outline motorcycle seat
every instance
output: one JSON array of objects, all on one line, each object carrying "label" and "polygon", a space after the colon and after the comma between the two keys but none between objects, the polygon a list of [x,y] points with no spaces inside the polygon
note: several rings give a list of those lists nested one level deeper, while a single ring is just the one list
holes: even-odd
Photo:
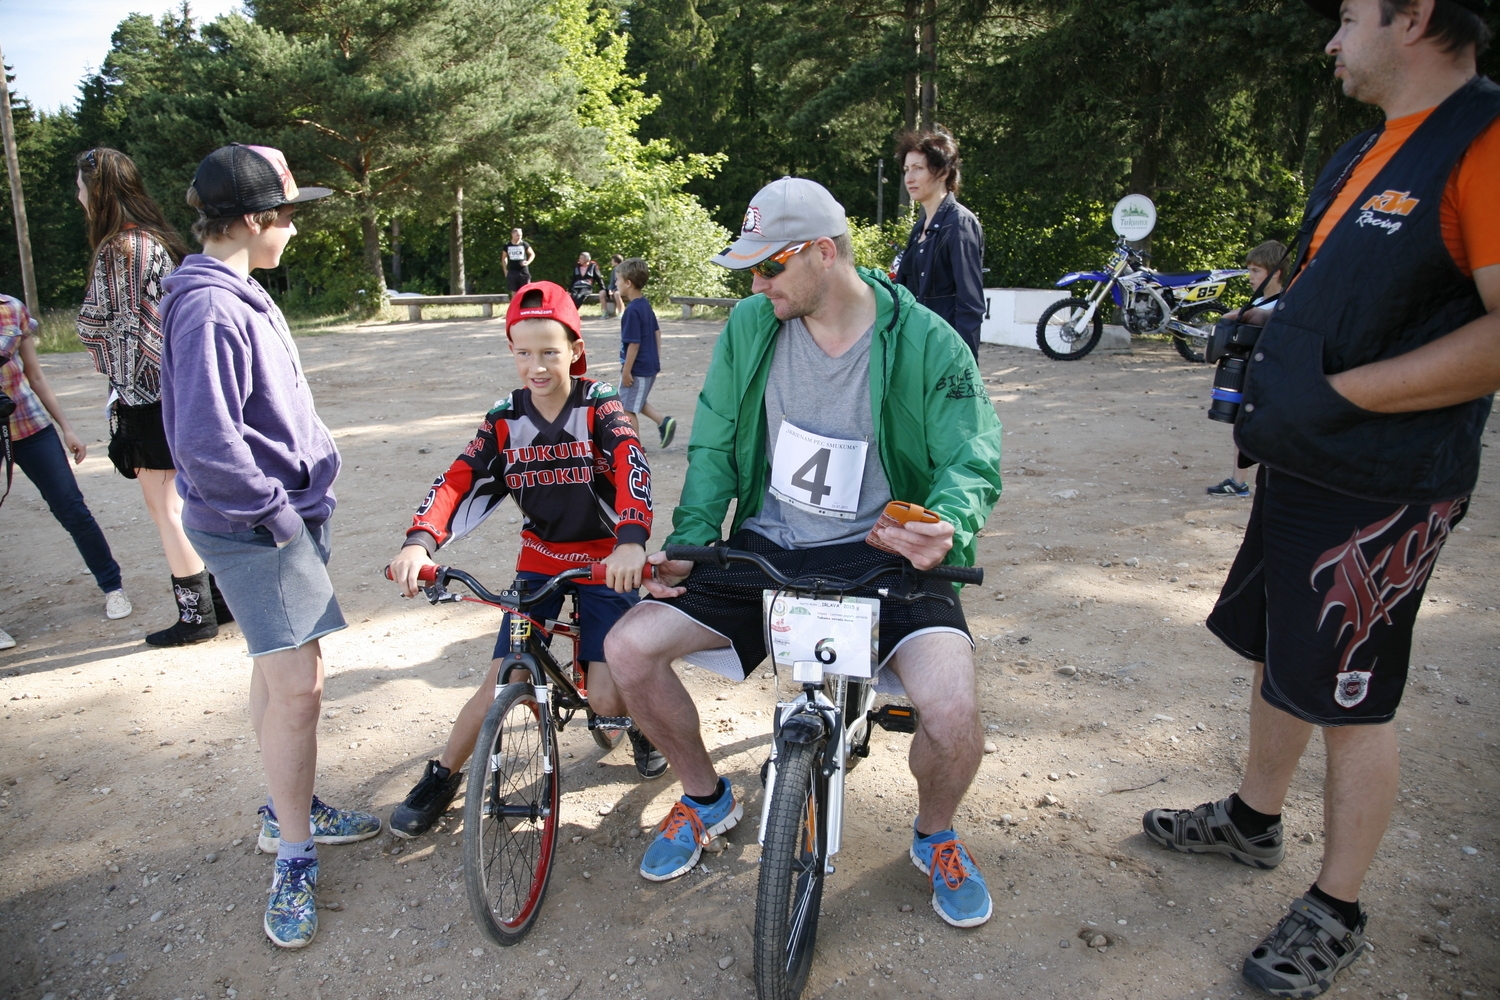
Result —
[{"label": "motorcycle seat", "polygon": [[1193,284],[1208,279],[1211,275],[1211,271],[1197,271],[1173,274],[1166,274],[1158,273],[1154,275],[1156,281],[1167,287],[1178,287]]}]

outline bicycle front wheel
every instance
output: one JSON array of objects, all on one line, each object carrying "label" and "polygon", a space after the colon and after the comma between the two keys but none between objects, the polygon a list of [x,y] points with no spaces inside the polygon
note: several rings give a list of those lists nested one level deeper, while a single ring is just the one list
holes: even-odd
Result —
[{"label": "bicycle front wheel", "polygon": [[463,855],[466,886],[472,911],[484,934],[502,947],[518,943],[532,928],[544,898],[554,858],[559,818],[559,765],[556,741],[551,732],[547,706],[538,703],[530,683],[512,683],[503,688],[486,716],[470,767],[464,817]]},{"label": "bicycle front wheel", "polygon": [[813,954],[826,867],[826,805],[827,783],[819,773],[820,744],[787,744],[777,764],[777,773],[767,824],[760,866],[755,928],[755,969],[758,1000],[797,1000],[805,985]]}]

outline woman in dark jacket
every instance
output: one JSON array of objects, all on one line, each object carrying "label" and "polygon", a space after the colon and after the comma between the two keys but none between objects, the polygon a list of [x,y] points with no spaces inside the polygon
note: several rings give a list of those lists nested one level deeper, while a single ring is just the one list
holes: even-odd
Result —
[{"label": "woman in dark jacket", "polygon": [[983,290],[983,230],[975,215],[955,200],[960,187],[961,160],[956,142],[950,133],[941,127],[900,135],[895,156],[903,166],[905,187],[912,201],[921,205],[919,216],[912,229],[897,272],[897,280],[911,291],[919,301],[949,323],[978,357],[979,332],[985,309]]}]

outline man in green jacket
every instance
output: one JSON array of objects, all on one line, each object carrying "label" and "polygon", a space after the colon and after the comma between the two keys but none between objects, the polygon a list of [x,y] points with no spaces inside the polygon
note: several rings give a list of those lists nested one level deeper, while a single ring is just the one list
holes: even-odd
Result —
[{"label": "man in green jacket", "polygon": [[[918,568],[972,564],[976,536],[999,496],[1001,427],[969,350],[952,328],[876,271],[856,269],[843,209],[823,187],[805,179],[783,178],[759,191],[747,212],[740,240],[713,259],[724,267],[752,270],[754,295],[737,306],[719,339],[698,404],[688,452],[689,465],[669,544],[718,544],[731,500],[735,503],[729,546],[759,553],[790,576],[814,573],[854,578],[901,555]],[[699,733],[699,714],[670,664],[679,656],[742,680],[766,657],[762,593],[769,583],[755,568],[667,561],[660,551],[651,557],[658,576],[647,584],[651,596],[619,621],[606,640],[606,653],[633,718],[674,766],[685,789],[642,859],[642,876],[660,882],[691,870],[708,838],[735,826],[744,811],[728,781],[718,776]],[[983,754],[970,637],[957,599],[908,602],[886,601],[879,611],[878,665],[890,668],[920,714],[909,762],[920,792],[910,857],[932,882],[934,910],[955,927],[978,926],[993,910],[985,882],[951,822]],[[864,541],[891,499],[923,505],[940,520],[875,529],[885,551]],[[940,598],[954,598],[949,584],[926,582],[919,585]]]}]

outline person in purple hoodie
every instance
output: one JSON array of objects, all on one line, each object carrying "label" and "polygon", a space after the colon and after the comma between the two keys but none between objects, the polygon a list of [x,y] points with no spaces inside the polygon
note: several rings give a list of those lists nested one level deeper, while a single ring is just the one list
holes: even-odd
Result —
[{"label": "person in purple hoodie", "polygon": [[199,166],[186,199],[201,214],[192,229],[205,252],[188,256],[164,283],[162,393],[164,428],[176,465],[184,528],[241,626],[253,662],[249,701],[269,790],[258,846],[278,856],[263,928],[273,943],[284,948],[304,948],[316,933],[317,844],[351,843],[378,835],[382,821],[373,814],[331,808],[313,795],[323,675],[319,638],[346,627],[326,569],[340,458],[330,432],[318,417],[296,347],[280,310],[250,271],[275,267],[296,229],[291,220],[296,206],[332,193],[326,188],[298,189],[280,150],[235,144],[213,151]]}]

